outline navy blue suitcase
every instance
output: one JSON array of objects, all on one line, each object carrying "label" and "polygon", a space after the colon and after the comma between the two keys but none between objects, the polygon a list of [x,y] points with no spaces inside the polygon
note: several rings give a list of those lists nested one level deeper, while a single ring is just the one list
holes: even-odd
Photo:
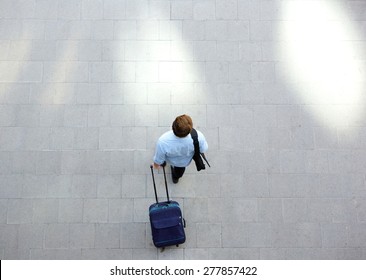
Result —
[{"label": "navy blue suitcase", "polygon": [[165,166],[163,166],[163,170],[166,190],[167,197],[167,201],[159,202],[158,200],[154,176],[153,165],[150,166],[152,175],[155,194],[156,202],[149,207],[149,215],[151,227],[152,235],[153,242],[156,247],[161,248],[168,246],[174,245],[178,246],[180,244],[184,243],[186,239],[184,227],[185,227],[185,222],[182,216],[182,213],[178,202],[170,200],[168,190],[165,170]]}]

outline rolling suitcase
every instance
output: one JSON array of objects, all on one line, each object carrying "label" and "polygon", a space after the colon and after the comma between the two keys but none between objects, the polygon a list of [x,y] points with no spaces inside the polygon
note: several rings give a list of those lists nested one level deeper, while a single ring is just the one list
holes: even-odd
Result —
[{"label": "rolling suitcase", "polygon": [[154,166],[150,165],[151,170],[155,194],[156,202],[149,207],[149,215],[151,227],[152,235],[153,242],[156,247],[161,248],[168,246],[174,245],[178,246],[180,244],[184,243],[186,238],[184,229],[185,225],[185,221],[182,216],[182,213],[178,202],[169,200],[169,196],[167,183],[165,170],[165,166],[163,166],[163,169],[165,184],[167,199],[167,201],[159,202],[157,194],[155,181],[153,167]]}]

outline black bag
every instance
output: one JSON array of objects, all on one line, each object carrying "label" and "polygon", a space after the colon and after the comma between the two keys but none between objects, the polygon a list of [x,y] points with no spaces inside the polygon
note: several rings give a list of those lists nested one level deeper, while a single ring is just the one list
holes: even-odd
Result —
[{"label": "black bag", "polygon": [[197,131],[193,128],[192,127],[191,136],[193,140],[194,147],[194,151],[193,160],[194,160],[196,165],[197,171],[203,170],[205,169],[205,165],[203,161],[203,159],[205,160],[209,167],[210,167],[210,165],[207,160],[204,154],[205,153],[200,153],[198,137]]}]

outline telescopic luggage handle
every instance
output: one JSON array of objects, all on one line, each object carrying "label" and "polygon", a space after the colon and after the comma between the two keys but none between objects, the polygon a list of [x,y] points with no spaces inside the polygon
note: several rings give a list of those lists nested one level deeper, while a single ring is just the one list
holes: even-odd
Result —
[{"label": "telescopic luggage handle", "polygon": [[[156,203],[160,203],[158,201],[158,199],[157,193],[155,180],[154,176],[153,165],[150,165],[151,172],[152,176],[154,190],[156,201]],[[162,165],[161,165],[163,169],[164,178],[166,191],[167,199],[168,202],[170,202],[169,194],[168,189],[166,176],[165,167],[165,163]]]}]

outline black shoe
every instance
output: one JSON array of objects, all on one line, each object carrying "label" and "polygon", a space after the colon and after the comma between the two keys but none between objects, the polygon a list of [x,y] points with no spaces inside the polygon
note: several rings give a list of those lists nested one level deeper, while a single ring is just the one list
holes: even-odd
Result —
[{"label": "black shoe", "polygon": [[175,167],[171,166],[171,170],[172,178],[173,183],[176,184],[179,182],[179,178],[174,177],[174,168]]}]

